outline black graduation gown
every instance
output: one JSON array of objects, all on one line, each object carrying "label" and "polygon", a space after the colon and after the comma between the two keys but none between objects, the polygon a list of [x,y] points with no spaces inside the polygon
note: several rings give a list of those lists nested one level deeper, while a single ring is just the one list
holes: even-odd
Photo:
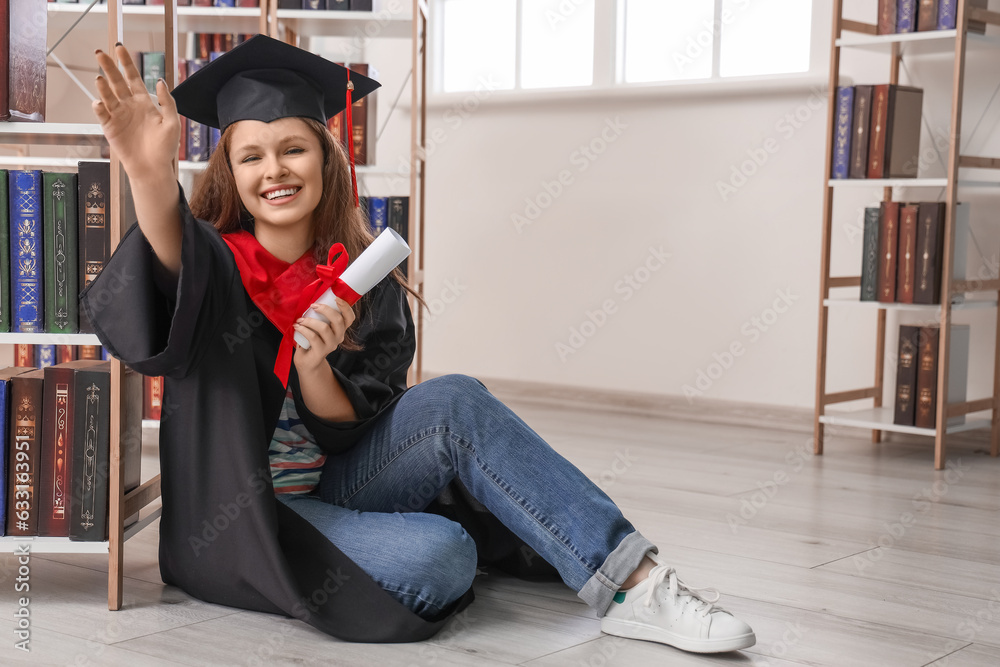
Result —
[{"label": "black graduation gown", "polygon": [[[182,261],[175,294],[168,298],[155,282],[153,253],[137,224],[130,228],[99,277],[81,295],[81,306],[108,352],[143,375],[165,376],[160,442],[162,506],[159,557],[162,580],[203,601],[296,617],[333,636],[349,641],[390,642],[423,640],[438,631],[448,616],[471,602],[471,590],[438,620],[428,623],[392,598],[316,529],[273,497],[267,451],[286,391],[272,371],[281,335],[247,296],[230,249],[213,226],[193,217],[181,190],[179,208],[183,224]],[[290,380],[300,417],[325,452],[336,453],[354,445],[375,417],[392,405],[406,389],[406,372],[414,352],[413,324],[403,289],[389,278],[368,294],[367,315],[355,326],[365,348],[358,352],[334,352],[328,359],[360,418],[354,423],[330,423],[316,417],[302,404],[293,367]]]}]

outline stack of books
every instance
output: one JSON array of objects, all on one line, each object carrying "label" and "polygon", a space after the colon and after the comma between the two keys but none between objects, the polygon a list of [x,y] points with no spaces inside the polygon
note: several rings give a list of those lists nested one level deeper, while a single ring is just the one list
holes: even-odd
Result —
[{"label": "stack of books", "polygon": [[[936,325],[928,326],[901,325],[899,331],[894,418],[894,424],[934,429],[936,425],[938,370],[938,359],[940,327]],[[949,343],[948,403],[965,402],[966,396],[970,326],[952,324]],[[964,416],[948,419],[949,425],[964,423]]]},{"label": "stack of books", "polygon": [[918,171],[923,89],[891,84],[839,87],[837,91],[837,114],[833,140],[834,146],[830,176],[835,179],[884,178],[916,178]]},{"label": "stack of books", "polygon": [[[395,231],[408,243],[409,211],[409,196],[393,197],[377,197],[369,196],[360,198],[361,207],[367,214],[372,235],[376,237],[387,227]],[[407,264],[405,261],[400,267],[403,274],[407,276]]]},{"label": "stack of books", "polygon": [[[957,10],[958,4],[964,0],[878,0],[878,13],[877,34],[906,33],[920,31],[949,30],[956,28]],[[985,23],[969,20],[969,31],[981,34],[985,32]],[[989,0],[968,0],[967,8],[986,8]]]}]

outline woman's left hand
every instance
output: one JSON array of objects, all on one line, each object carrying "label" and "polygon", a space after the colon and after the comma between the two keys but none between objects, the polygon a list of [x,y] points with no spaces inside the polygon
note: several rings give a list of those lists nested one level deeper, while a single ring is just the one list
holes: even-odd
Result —
[{"label": "woman's left hand", "polygon": [[313,318],[300,318],[294,325],[294,331],[304,336],[311,343],[308,349],[297,346],[293,356],[293,361],[299,373],[309,372],[327,363],[326,358],[330,353],[337,349],[344,339],[346,331],[354,321],[355,315],[351,306],[344,299],[336,298],[339,311],[324,304],[313,304],[311,308],[328,319],[329,324]]}]

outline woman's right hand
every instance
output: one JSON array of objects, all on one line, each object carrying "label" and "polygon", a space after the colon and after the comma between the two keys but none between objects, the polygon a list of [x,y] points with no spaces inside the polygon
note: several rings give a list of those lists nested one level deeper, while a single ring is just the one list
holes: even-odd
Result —
[{"label": "woman's right hand", "polygon": [[105,75],[96,77],[100,99],[93,102],[92,106],[112,151],[119,157],[132,182],[146,178],[162,178],[166,175],[173,179],[173,161],[178,153],[180,134],[180,121],[174,101],[162,79],[157,82],[156,91],[159,107],[154,103],[127,49],[118,43],[116,53],[124,71],[124,76],[109,55],[100,50],[96,51],[96,58]]}]

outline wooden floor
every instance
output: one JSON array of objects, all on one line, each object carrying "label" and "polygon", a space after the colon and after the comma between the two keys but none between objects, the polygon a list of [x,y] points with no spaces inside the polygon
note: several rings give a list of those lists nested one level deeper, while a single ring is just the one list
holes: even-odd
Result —
[{"label": "wooden floor", "polygon": [[934,472],[930,439],[895,436],[882,445],[871,445],[867,432],[846,429],[830,435],[824,457],[811,456],[809,415],[759,426],[624,414],[507,400],[521,416],[610,494],[689,584],[715,586],[723,592],[723,605],[753,625],[759,643],[749,651],[708,657],[686,654],[665,646],[602,635],[593,613],[562,584],[528,584],[493,572],[477,578],[477,601],[434,639],[418,645],[359,645],[338,642],[297,621],[202,603],[160,582],[156,561],[157,523],[126,544],[125,605],[118,613],[106,609],[106,557],[38,555],[31,557],[31,654],[13,649],[14,558],[0,555],[0,664],[77,665],[400,665],[404,666],[497,665],[564,666],[663,665],[1000,666],[1000,460],[987,457],[985,432],[954,440],[946,471]]}]

